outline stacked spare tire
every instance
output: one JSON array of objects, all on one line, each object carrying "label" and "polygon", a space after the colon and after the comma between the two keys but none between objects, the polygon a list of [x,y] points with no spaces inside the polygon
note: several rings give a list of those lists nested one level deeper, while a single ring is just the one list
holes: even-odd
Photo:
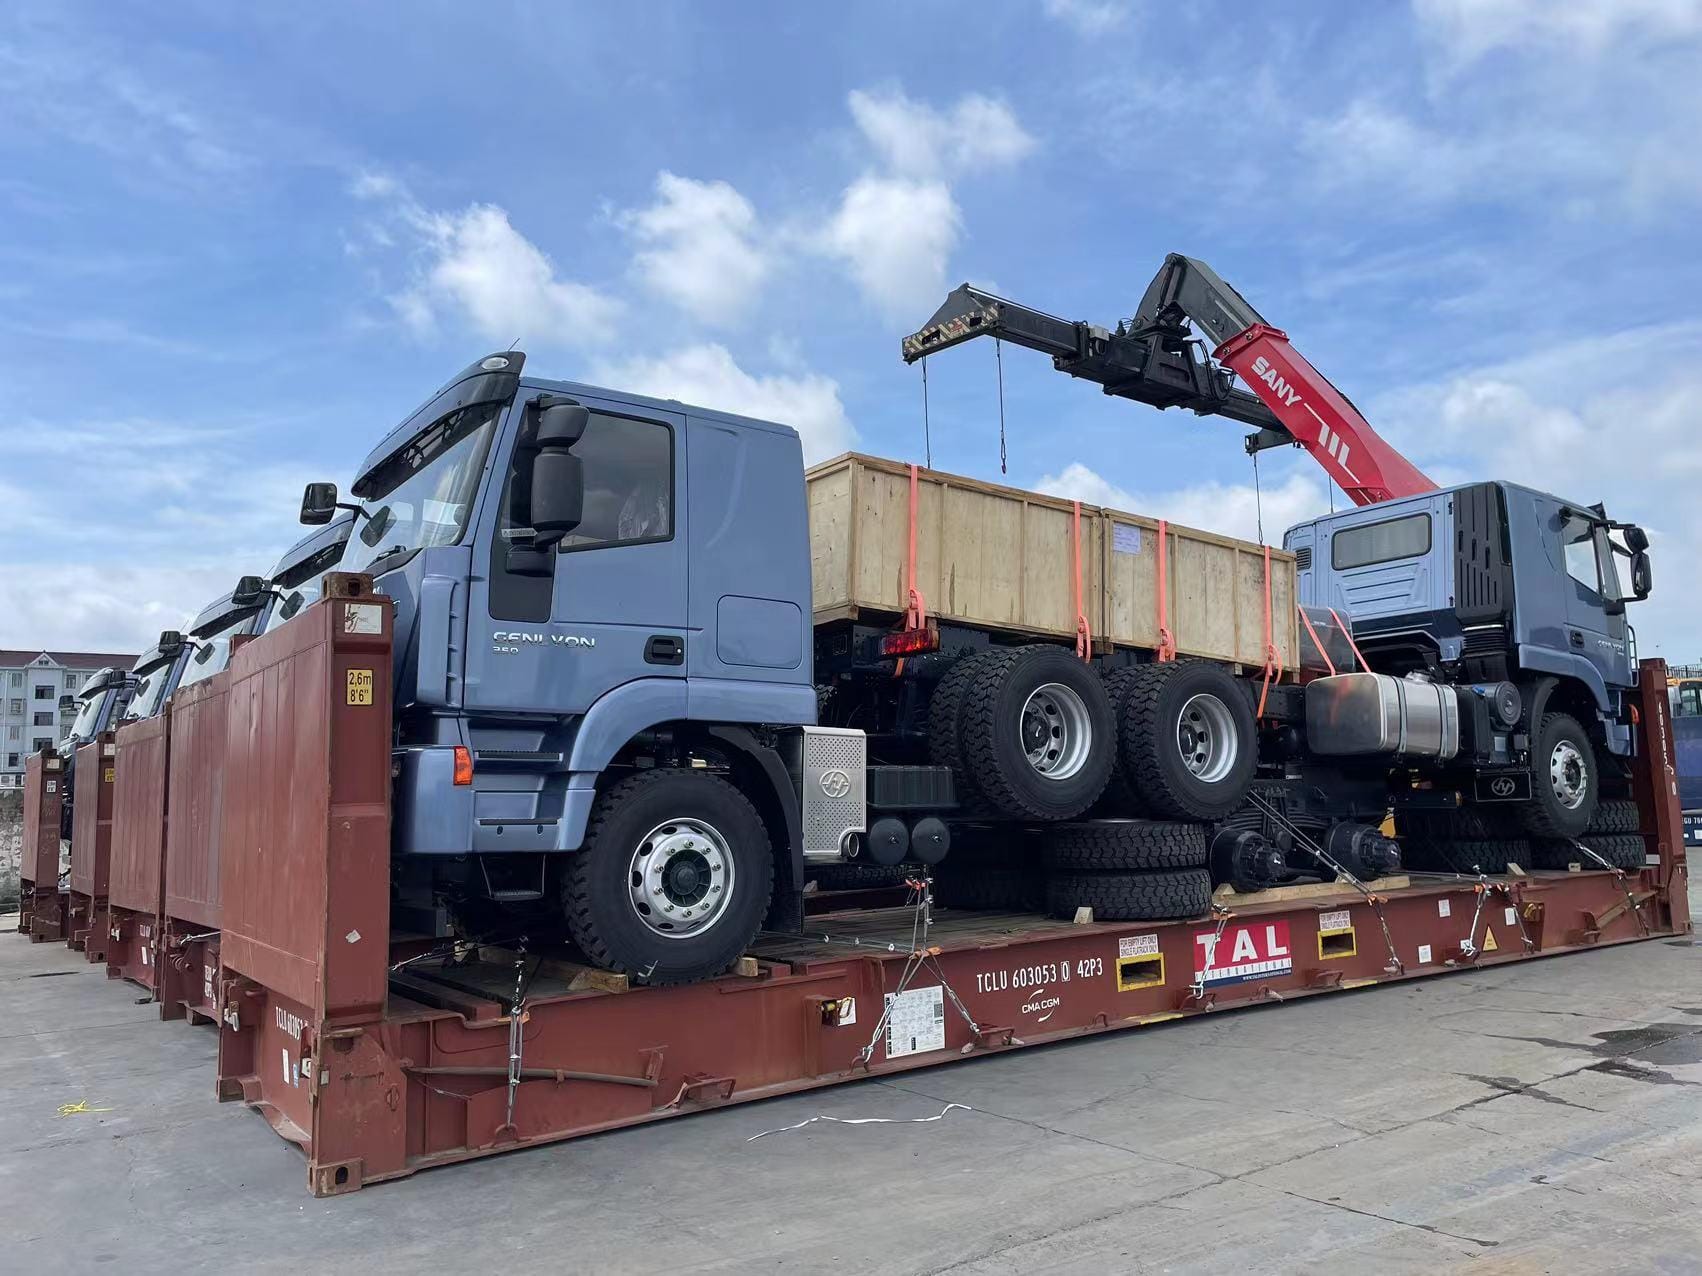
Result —
[{"label": "stacked spare tire", "polygon": [[1457,873],[1470,875],[1506,873],[1515,864],[1523,868],[1600,870],[1605,866],[1631,873],[1643,868],[1648,845],[1640,831],[1640,816],[1634,799],[1603,799],[1597,803],[1583,833],[1575,838],[1531,834],[1526,822],[1513,812],[1484,807],[1402,814],[1399,819],[1406,862],[1414,870]]},{"label": "stacked spare tire", "polygon": [[939,870],[937,894],[943,905],[971,908],[1034,908],[1040,901],[1057,916],[1072,916],[1083,906],[1104,920],[1181,918],[1205,913],[1210,903],[1207,826],[1240,806],[1253,779],[1257,759],[1253,711],[1245,690],[1224,667],[1187,660],[1125,667],[1101,676],[1067,649],[1046,645],[990,649],[958,662],[939,683],[929,709],[929,752],[934,764],[951,768],[963,813],[1042,827],[1039,855],[1011,835],[957,847]]}]

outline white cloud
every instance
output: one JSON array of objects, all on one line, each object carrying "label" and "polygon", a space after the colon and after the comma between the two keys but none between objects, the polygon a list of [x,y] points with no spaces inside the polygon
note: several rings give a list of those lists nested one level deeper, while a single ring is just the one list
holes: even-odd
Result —
[{"label": "white cloud", "polygon": [[1251,541],[1258,541],[1261,507],[1265,540],[1278,545],[1285,530],[1292,525],[1329,512],[1329,496],[1324,479],[1303,474],[1289,475],[1259,493],[1253,485],[1210,482],[1141,495],[1114,484],[1081,462],[1072,462],[1057,473],[1040,478],[1035,489],[1053,495],[1169,521]]},{"label": "white cloud", "polygon": [[1462,67],[1497,49],[1540,50],[1578,57],[1596,57],[1623,40],[1649,44],[1702,33],[1702,0],[1503,0],[1413,0],[1413,10],[1423,32],[1439,46],[1452,68]]},{"label": "white cloud", "polygon": [[618,219],[639,246],[634,262],[635,272],[648,289],[680,306],[700,322],[716,326],[737,318],[757,293],[771,269],[771,258],[759,244],[757,216],[750,202],[726,181],[699,181],[662,171],[656,179],[656,201],[648,207],[630,212]]},{"label": "white cloud", "polygon": [[943,294],[948,262],[961,234],[962,215],[949,182],[958,176],[1014,165],[1034,149],[1035,142],[1004,103],[980,94],[966,95],[944,110],[914,101],[898,90],[860,91],[850,93],[849,105],[854,121],[879,162],[847,186],[833,215],[813,238],[814,247],[841,262],[865,296],[890,318],[912,320],[936,304]]},{"label": "white cloud", "polygon": [[849,95],[849,107],[857,127],[879,155],[885,169],[912,177],[930,177],[984,167],[1007,166],[1024,158],[1036,145],[1006,104],[980,94],[967,94],[944,111],[911,99],[899,90],[870,91],[856,90]]},{"label": "white cloud", "polygon": [[801,437],[806,464],[821,460],[848,449],[855,436],[841,401],[837,382],[816,373],[754,375],[741,368],[726,348],[718,344],[698,344],[655,358],[639,358],[605,363],[595,368],[590,379],[635,393],[671,399],[716,410],[768,420],[794,427]]},{"label": "white cloud", "polygon": [[421,238],[425,263],[419,280],[392,300],[399,314],[415,329],[430,329],[447,311],[491,341],[524,345],[593,346],[610,339],[620,310],[618,303],[593,287],[560,278],[550,257],[512,226],[505,211],[493,205],[474,205],[458,213],[422,213],[411,219]]},{"label": "white cloud", "polygon": [[948,187],[941,182],[865,176],[848,186],[838,210],[822,231],[820,243],[829,254],[839,259],[866,296],[891,317],[915,319],[938,303],[945,293],[946,265],[960,231],[961,215]]},{"label": "white cloud", "polygon": [[1050,17],[1072,26],[1085,36],[1101,36],[1122,25],[1131,12],[1131,6],[1124,0],[1044,0],[1043,10]]}]

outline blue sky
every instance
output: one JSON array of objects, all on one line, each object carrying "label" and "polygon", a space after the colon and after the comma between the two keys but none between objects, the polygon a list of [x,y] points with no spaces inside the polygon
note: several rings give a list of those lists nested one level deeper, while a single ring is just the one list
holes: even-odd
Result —
[{"label": "blue sky", "polygon": [[[1702,0],[1411,0],[1411,4],[1125,5],[1079,0],[1023,4],[701,5],[118,6],[24,1],[0,19],[0,646],[136,647],[289,545],[302,481],[343,482],[378,436],[470,358],[518,340],[535,369],[787,420],[817,459],[846,448],[920,459],[922,386],[896,346],[965,277],[1060,314],[1107,324],[1129,313],[1166,251],[1185,251],[1213,264],[1435,479],[1516,478],[1640,519],[1655,534],[1656,598],[1633,613],[1647,653],[1702,656],[1702,612],[1688,586],[1702,539],[1702,313],[1698,313]],[[1252,475],[1233,425],[1110,401],[1023,351],[1006,351],[1009,480],[1251,536]],[[975,343],[930,362],[934,462],[943,469],[1000,477],[993,349]],[[1320,469],[1299,453],[1261,459],[1266,537],[1330,504]]]}]

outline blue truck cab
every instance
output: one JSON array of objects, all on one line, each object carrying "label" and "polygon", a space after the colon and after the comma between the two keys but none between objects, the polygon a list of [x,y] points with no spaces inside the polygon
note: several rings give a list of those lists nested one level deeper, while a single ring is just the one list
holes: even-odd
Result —
[{"label": "blue truck cab", "polygon": [[[1605,767],[1615,777],[1634,746],[1627,692],[1636,681],[1635,635],[1626,618],[1626,603],[1648,597],[1651,585],[1646,536],[1637,526],[1610,521],[1601,506],[1587,506],[1513,483],[1498,481],[1463,485],[1329,515],[1289,529],[1283,544],[1297,555],[1301,605],[1343,619],[1371,671],[1461,690],[1461,766],[1468,767],[1476,801],[1526,803],[1532,832],[1577,836],[1584,807],[1593,805]],[[1556,788],[1575,803],[1567,820],[1549,802]]]},{"label": "blue truck cab", "polygon": [[[512,351],[475,362],[392,430],[362,464],[345,503],[330,484],[309,485],[302,521],[324,524],[340,505],[355,517],[339,570],[368,573],[395,605],[395,853],[413,926],[442,926],[437,902],[522,904],[562,896],[575,939],[594,959],[662,981],[727,964],[774,903],[782,911],[801,886],[800,810],[782,733],[815,723],[808,530],[800,439],[785,426],[584,385],[523,376],[524,355]],[[600,823],[654,822],[604,839],[643,848],[606,873],[590,850]],[[640,870],[653,848],[670,879],[658,885]],[[735,925],[715,926],[727,909],[743,910]]]}]

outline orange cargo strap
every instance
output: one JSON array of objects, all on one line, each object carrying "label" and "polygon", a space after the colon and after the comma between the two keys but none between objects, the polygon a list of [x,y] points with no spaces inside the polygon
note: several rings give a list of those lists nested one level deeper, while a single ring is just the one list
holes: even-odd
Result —
[{"label": "orange cargo strap", "polygon": [[1302,622],[1321,656],[1330,675],[1334,676],[1337,672],[1328,652],[1304,609],[1298,603],[1295,608]]},{"label": "orange cargo strap", "polygon": [[1156,657],[1159,662],[1175,660],[1176,646],[1168,626],[1167,569],[1167,520],[1159,519],[1158,524],[1157,564],[1158,644]]},{"label": "orange cargo strap", "polygon": [[918,466],[912,462],[909,466],[907,575],[908,607],[904,621],[906,629],[915,630],[925,628],[926,620],[925,600],[917,585],[917,557],[919,485]]},{"label": "orange cargo strap", "polygon": [[1269,689],[1274,678],[1280,679],[1280,663],[1274,641],[1274,631],[1270,545],[1263,545],[1264,597],[1263,621],[1264,625],[1264,664],[1263,679],[1257,716],[1263,716]]},{"label": "orange cargo strap", "polygon": [[1083,608],[1082,550],[1081,533],[1081,505],[1079,501],[1073,501],[1073,541],[1072,552],[1074,576],[1074,598],[1076,614],[1076,654],[1084,661],[1091,659],[1092,639],[1091,630]]},{"label": "orange cargo strap", "polygon": [[1341,618],[1334,608],[1330,608],[1329,612],[1336,625],[1340,629],[1359,663],[1364,672],[1371,672],[1369,666],[1352,637],[1350,629]]}]

